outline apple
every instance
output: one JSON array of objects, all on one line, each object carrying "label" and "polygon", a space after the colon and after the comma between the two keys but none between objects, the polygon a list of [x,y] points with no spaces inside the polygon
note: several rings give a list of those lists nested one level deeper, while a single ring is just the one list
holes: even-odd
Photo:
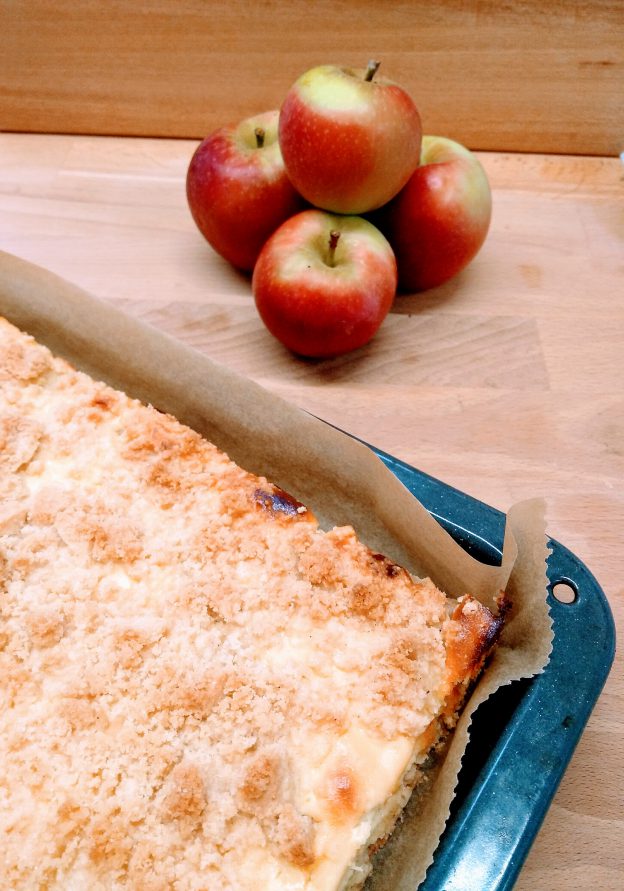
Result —
[{"label": "apple", "polygon": [[336,216],[310,208],[284,222],[269,239],[262,250],[253,272],[252,287],[258,312],[270,332],[294,353],[310,357],[327,357],[336,356],[364,345],[373,337],[390,309],[396,292],[397,278],[396,262],[391,247],[378,229],[363,218],[351,216]]},{"label": "apple", "polygon": [[421,163],[399,194],[373,218],[391,243],[397,259],[400,288],[405,291],[420,291],[437,286],[454,276],[474,258],[485,240],[491,220],[491,192],[487,177],[478,159],[470,150],[448,138],[425,135],[422,142]]},{"label": "apple", "polygon": [[269,236],[285,219],[301,210],[304,203],[293,187],[285,171],[277,136],[279,111],[273,110],[246,119],[238,124],[220,128],[203,140],[194,153],[188,169],[186,184],[188,204],[197,227],[214,249],[237,268],[248,271],[252,269],[263,245]]},{"label": "apple", "polygon": [[422,130],[419,113],[410,96],[398,85],[384,78],[374,78],[379,62],[370,62],[366,70],[323,65],[309,70],[296,81],[287,94],[280,111],[279,124],[279,141],[287,172],[296,189],[314,206],[337,213],[360,214],[385,204],[404,186],[419,162]]}]

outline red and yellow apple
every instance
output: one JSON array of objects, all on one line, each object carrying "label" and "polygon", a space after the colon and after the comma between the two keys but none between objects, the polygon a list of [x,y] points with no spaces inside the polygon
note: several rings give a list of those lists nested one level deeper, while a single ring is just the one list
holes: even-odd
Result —
[{"label": "red and yellow apple", "polygon": [[379,63],[371,63],[366,70],[324,65],[311,69],[300,77],[290,89],[281,108],[279,122],[279,141],[287,172],[296,189],[314,206],[337,213],[360,214],[385,204],[403,187],[418,164],[421,144],[421,122],[416,106],[405,90],[387,79],[374,77]]},{"label": "red and yellow apple", "polygon": [[372,217],[391,243],[397,259],[400,289],[404,291],[421,291],[441,284],[457,274],[472,260],[482,246],[489,228],[491,216],[491,192],[486,174],[476,155],[459,143],[444,137],[423,136],[421,162],[405,186],[391,202]]},{"label": "red and yellow apple", "polygon": [[202,141],[195,152],[188,168],[186,185],[188,204],[197,227],[214,249],[233,265],[242,270],[251,270],[265,241],[285,219],[301,210],[304,203],[292,185],[285,171],[278,140],[278,111],[274,110],[246,119],[239,124],[220,128]]},{"label": "red and yellow apple", "polygon": [[270,237],[261,252],[253,272],[252,287],[258,311],[269,331],[294,353],[311,357],[332,357],[363,346],[373,337],[390,309],[396,292],[397,274],[395,258],[387,240],[371,223],[359,217],[333,215],[317,210],[306,210],[289,219]]}]

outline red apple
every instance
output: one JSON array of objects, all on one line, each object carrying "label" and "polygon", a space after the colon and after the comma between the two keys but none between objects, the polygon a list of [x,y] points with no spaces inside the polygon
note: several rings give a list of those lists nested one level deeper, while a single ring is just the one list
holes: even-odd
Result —
[{"label": "red apple", "polygon": [[243,270],[251,270],[265,241],[280,224],[303,207],[303,202],[291,184],[285,170],[277,137],[279,112],[275,110],[248,118],[237,125],[226,126],[209,135],[195,151],[187,173],[187,199],[194,220],[202,234],[218,253],[235,266]]},{"label": "red apple", "polygon": [[388,238],[396,254],[401,290],[420,291],[440,285],[455,275],[471,261],[482,245],[488,232],[491,216],[491,193],[487,177],[477,157],[465,147],[447,138],[432,136],[423,136],[421,163],[400,193],[373,218]]},{"label": "red apple", "polygon": [[279,140],[288,175],[296,188],[311,204],[336,213],[359,214],[384,205],[403,187],[418,164],[421,144],[421,124],[419,114],[410,96],[398,84],[374,76],[379,63],[371,62],[366,70],[326,66],[311,69],[297,80],[288,93],[281,109],[279,123]]},{"label": "red apple", "polygon": [[335,356],[362,346],[373,337],[391,307],[396,291],[397,275],[395,258],[388,242],[375,226],[360,217],[339,217],[317,210],[306,210],[286,221],[265,244],[254,269],[252,287],[259,314],[271,333],[293,352],[304,356],[319,357]]}]

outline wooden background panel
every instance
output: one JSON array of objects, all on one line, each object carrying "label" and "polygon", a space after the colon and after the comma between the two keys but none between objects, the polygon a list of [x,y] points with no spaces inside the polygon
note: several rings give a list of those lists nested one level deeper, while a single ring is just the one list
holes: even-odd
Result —
[{"label": "wooden background panel", "polygon": [[261,0],[146,0],[139,4],[118,0],[2,0],[0,7],[0,129],[17,131],[65,133],[149,135],[200,138],[217,126],[278,105],[293,80],[309,66],[329,62],[362,66],[372,56],[382,59],[384,72],[408,88],[420,108],[426,132],[446,134],[479,149],[617,155],[624,147],[622,124],[624,117],[624,4],[619,0],[492,0],[386,3],[379,0],[294,0],[284,3]]}]

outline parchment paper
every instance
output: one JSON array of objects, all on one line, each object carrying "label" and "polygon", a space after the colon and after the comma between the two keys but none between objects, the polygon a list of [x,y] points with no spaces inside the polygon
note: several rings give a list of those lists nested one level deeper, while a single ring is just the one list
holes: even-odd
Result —
[{"label": "parchment paper", "polygon": [[324,527],[352,524],[366,545],[389,556],[418,576],[429,576],[453,598],[469,591],[489,606],[499,591],[505,588],[513,601],[513,611],[494,659],[468,702],[430,792],[419,799],[377,864],[369,885],[373,889],[415,889],[424,877],[447,818],[474,708],[500,686],[542,671],[551,650],[552,632],[546,601],[546,543],[541,502],[517,504],[508,511],[501,567],[485,566],[468,555],[368,448],[170,337],[126,315],[49,272],[0,251],[0,314],[85,372],[169,413],[203,434],[247,470],[264,475],[312,509]]}]

